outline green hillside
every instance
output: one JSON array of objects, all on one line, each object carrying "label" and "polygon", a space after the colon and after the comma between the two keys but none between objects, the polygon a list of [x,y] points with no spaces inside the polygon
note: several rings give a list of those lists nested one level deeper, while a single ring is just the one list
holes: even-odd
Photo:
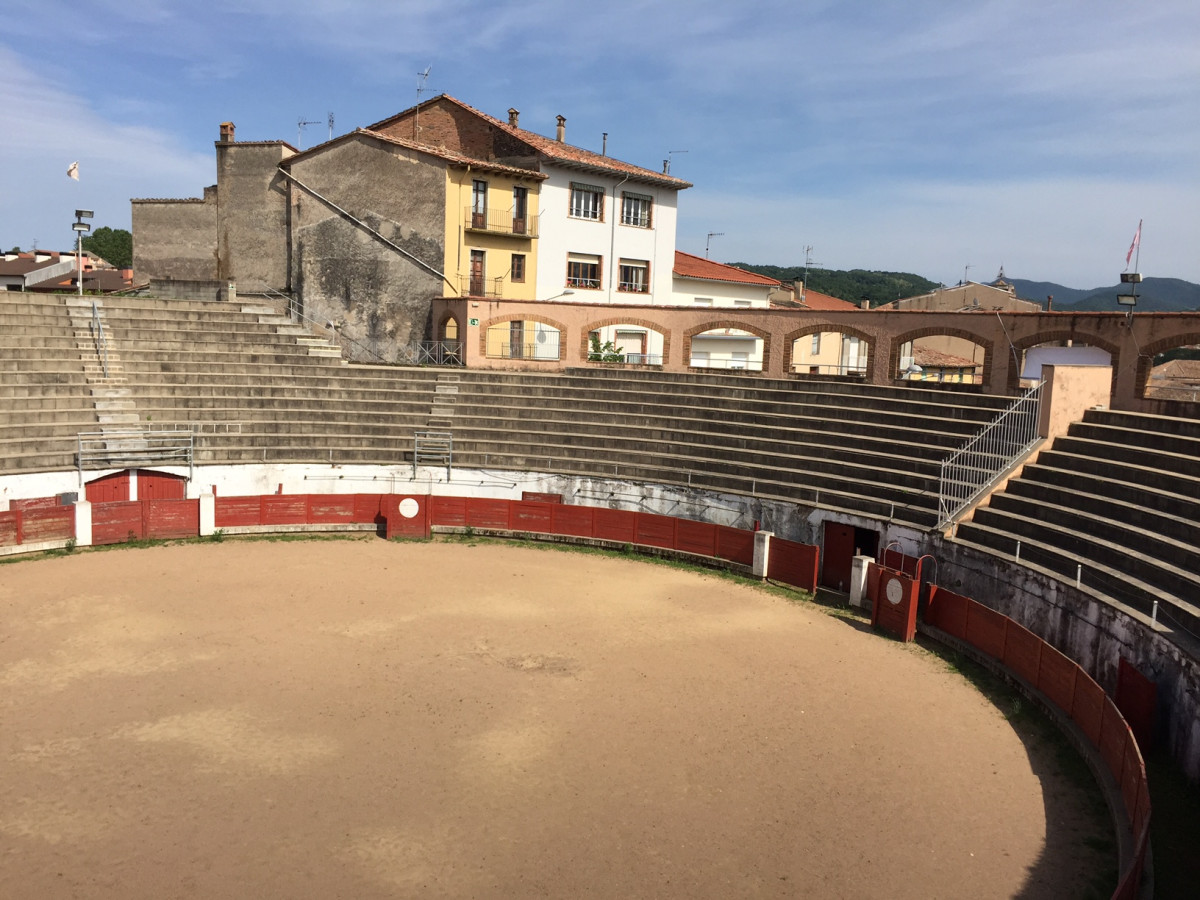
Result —
[{"label": "green hillside", "polygon": [[[832,270],[812,268],[808,270],[807,289],[858,304],[866,297],[872,307],[896,300],[927,293],[941,287],[938,283],[914,274],[863,270]],[[736,262],[731,265],[789,283],[804,277],[804,266],[778,266]]]},{"label": "green hillside", "polygon": [[[1020,298],[1044,302],[1046,295],[1053,295],[1055,310],[1098,311],[1122,311],[1116,300],[1117,293],[1126,293],[1129,286],[1116,285],[1085,290],[1074,289],[1047,282],[1033,282],[1020,279],[1011,279]],[[1136,309],[1143,312],[1180,312],[1200,309],[1200,286],[1182,279],[1147,277],[1138,287],[1139,300]]]}]

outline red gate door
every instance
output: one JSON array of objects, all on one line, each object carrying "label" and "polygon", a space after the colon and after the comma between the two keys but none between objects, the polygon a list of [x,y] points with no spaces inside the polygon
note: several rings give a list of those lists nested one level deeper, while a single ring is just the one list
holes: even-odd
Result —
[{"label": "red gate door", "polygon": [[87,483],[85,487],[86,501],[93,503],[125,501],[130,500],[130,474],[128,470],[99,478]]},{"label": "red gate door", "polygon": [[186,479],[182,476],[148,470],[137,470],[137,494],[139,500],[181,500],[186,499]]},{"label": "red gate door", "polygon": [[826,521],[823,527],[821,585],[844,592],[849,591],[853,557],[855,549],[855,530],[853,526]]},{"label": "red gate door", "polygon": [[413,538],[427,538],[431,535],[428,496],[420,495],[383,495],[382,500],[382,513],[386,521],[386,536],[389,540],[396,537]]}]

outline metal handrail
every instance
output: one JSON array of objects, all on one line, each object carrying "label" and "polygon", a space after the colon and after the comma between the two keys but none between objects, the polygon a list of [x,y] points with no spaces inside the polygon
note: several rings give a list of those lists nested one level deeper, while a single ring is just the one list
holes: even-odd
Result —
[{"label": "metal handrail", "polygon": [[81,484],[84,468],[123,468],[132,463],[137,464],[148,462],[186,464],[189,470],[189,481],[192,475],[194,452],[194,434],[190,431],[156,428],[98,432],[81,432],[77,434],[77,467]]},{"label": "metal handrail", "polygon": [[109,371],[108,350],[106,337],[102,322],[99,315],[99,307],[97,301],[92,300],[92,317],[91,326],[95,343],[97,347],[97,354],[100,358],[105,379],[109,377]]},{"label": "metal handrail", "polygon": [[343,342],[351,344],[369,354],[379,361],[384,363],[389,362],[383,355],[350,337],[344,334],[330,321],[322,322],[311,317],[300,311],[297,297],[272,288],[267,288],[260,293],[264,296],[277,301],[282,301],[286,304],[287,316],[298,323],[303,323],[313,328],[331,331],[341,346],[341,350],[345,355],[346,349]]},{"label": "metal handrail", "polygon": [[1013,403],[977,434],[941,463],[939,482],[939,528],[944,528],[993,484],[999,476],[1039,440],[1041,382],[1015,399]]}]

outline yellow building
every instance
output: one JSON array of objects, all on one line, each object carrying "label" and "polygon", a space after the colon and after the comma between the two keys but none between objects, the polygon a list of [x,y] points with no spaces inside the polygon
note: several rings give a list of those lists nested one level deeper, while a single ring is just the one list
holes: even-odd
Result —
[{"label": "yellow building", "polygon": [[460,296],[531,300],[536,298],[539,190],[545,175],[507,166],[472,163],[447,168],[445,224],[445,270],[447,281],[456,287]]}]

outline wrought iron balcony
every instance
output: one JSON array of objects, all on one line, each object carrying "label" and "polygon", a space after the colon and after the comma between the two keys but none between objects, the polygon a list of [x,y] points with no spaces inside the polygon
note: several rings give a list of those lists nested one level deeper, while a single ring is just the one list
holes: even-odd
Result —
[{"label": "wrought iron balcony", "polygon": [[466,207],[464,214],[464,226],[467,231],[507,236],[523,239],[537,238],[537,219],[527,215],[523,218],[514,216],[513,210],[476,212],[470,207]]},{"label": "wrought iron balcony", "polygon": [[460,296],[467,297],[503,298],[504,278],[483,278],[468,275],[459,277]]}]

